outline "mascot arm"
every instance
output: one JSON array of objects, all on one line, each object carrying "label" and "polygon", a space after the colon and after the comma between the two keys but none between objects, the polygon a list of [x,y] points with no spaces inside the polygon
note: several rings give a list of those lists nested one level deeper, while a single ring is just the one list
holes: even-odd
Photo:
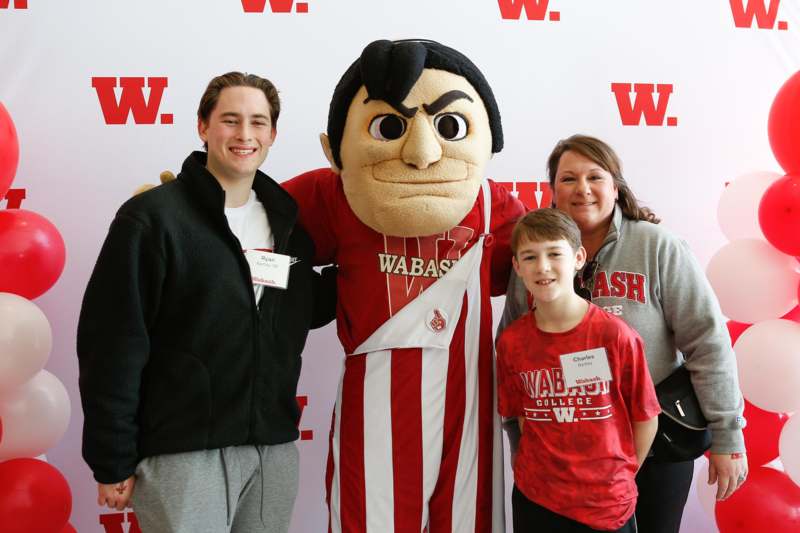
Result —
[{"label": "mascot arm", "polygon": [[511,269],[511,260],[510,241],[511,233],[518,219],[525,214],[525,209],[522,203],[502,186],[489,180],[493,205],[492,209],[493,217],[491,229],[495,242],[492,254],[491,281],[491,296],[497,296],[505,294]]},{"label": "mascot arm", "polygon": [[318,169],[300,175],[281,184],[292,196],[298,204],[299,210],[299,220],[301,224],[311,237],[315,246],[315,252],[314,265],[327,265],[335,262],[336,250],[336,236],[332,222],[334,206],[337,200],[337,186],[339,177],[328,169]]}]

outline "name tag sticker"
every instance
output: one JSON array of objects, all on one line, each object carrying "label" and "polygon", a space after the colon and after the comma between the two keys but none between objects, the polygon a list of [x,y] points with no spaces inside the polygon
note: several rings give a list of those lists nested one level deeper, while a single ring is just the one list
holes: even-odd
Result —
[{"label": "name tag sticker", "polygon": [[264,251],[254,250],[247,250],[244,254],[249,265],[253,284],[284,289],[288,288],[288,283],[289,271],[291,263],[291,256]]},{"label": "name tag sticker", "polygon": [[563,376],[565,387],[569,388],[588,385],[612,380],[612,378],[605,348],[601,347],[583,351],[560,355]]}]

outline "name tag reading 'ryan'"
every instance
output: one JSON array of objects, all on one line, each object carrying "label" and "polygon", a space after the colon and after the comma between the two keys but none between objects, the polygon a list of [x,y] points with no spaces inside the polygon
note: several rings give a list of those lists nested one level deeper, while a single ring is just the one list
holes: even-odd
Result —
[{"label": "name tag reading 'ryan'", "polygon": [[249,265],[253,284],[255,284],[284,289],[288,287],[288,279],[291,262],[291,256],[264,251],[254,250],[246,250],[245,256]]},{"label": "name tag reading 'ryan'", "polygon": [[607,381],[611,381],[612,379],[605,348],[600,347],[588,350],[566,354],[560,356],[564,383],[565,387],[569,388],[590,385],[596,383]]}]

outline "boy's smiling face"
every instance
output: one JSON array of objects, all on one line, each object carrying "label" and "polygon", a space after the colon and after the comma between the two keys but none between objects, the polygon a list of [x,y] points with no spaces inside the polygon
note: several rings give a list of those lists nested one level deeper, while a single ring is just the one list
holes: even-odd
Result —
[{"label": "boy's smiling face", "polygon": [[573,280],[576,272],[584,265],[586,258],[585,248],[581,247],[575,252],[567,240],[563,239],[551,241],[534,241],[523,238],[513,259],[513,265],[516,273],[523,281],[527,289],[538,303],[552,303],[567,295],[574,294]]}]

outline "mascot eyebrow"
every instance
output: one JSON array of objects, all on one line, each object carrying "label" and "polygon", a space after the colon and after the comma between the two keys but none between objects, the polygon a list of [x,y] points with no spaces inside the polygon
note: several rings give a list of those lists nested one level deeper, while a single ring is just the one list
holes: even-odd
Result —
[{"label": "mascot eyebrow", "polygon": [[[492,152],[497,153],[503,148],[503,136],[499,110],[491,88],[483,75],[469,58],[457,51],[433,41],[423,40],[404,40],[398,41],[380,40],[372,43],[365,48],[360,56],[347,70],[337,84],[329,108],[327,133],[334,162],[341,169],[340,147],[349,108],[360,87],[365,86],[368,95],[367,100],[380,100],[387,103],[407,118],[413,117],[417,110],[408,108],[402,103],[416,83],[424,69],[442,70],[462,77],[475,89],[487,111],[492,139]],[[434,114],[453,101],[466,95],[445,93],[434,102],[423,107],[428,114]]]},{"label": "mascot eyebrow", "polygon": [[[461,99],[465,99],[471,102],[475,101],[471,97],[462,91],[458,90],[451,90],[437,98],[432,104],[423,104],[422,107],[428,115],[434,115],[446,107],[454,101]],[[409,108],[400,103],[398,108],[395,104],[391,104],[395,109],[409,119],[415,115],[418,109],[417,107]],[[363,102],[365,104],[373,100],[379,100],[368,96]]]}]

